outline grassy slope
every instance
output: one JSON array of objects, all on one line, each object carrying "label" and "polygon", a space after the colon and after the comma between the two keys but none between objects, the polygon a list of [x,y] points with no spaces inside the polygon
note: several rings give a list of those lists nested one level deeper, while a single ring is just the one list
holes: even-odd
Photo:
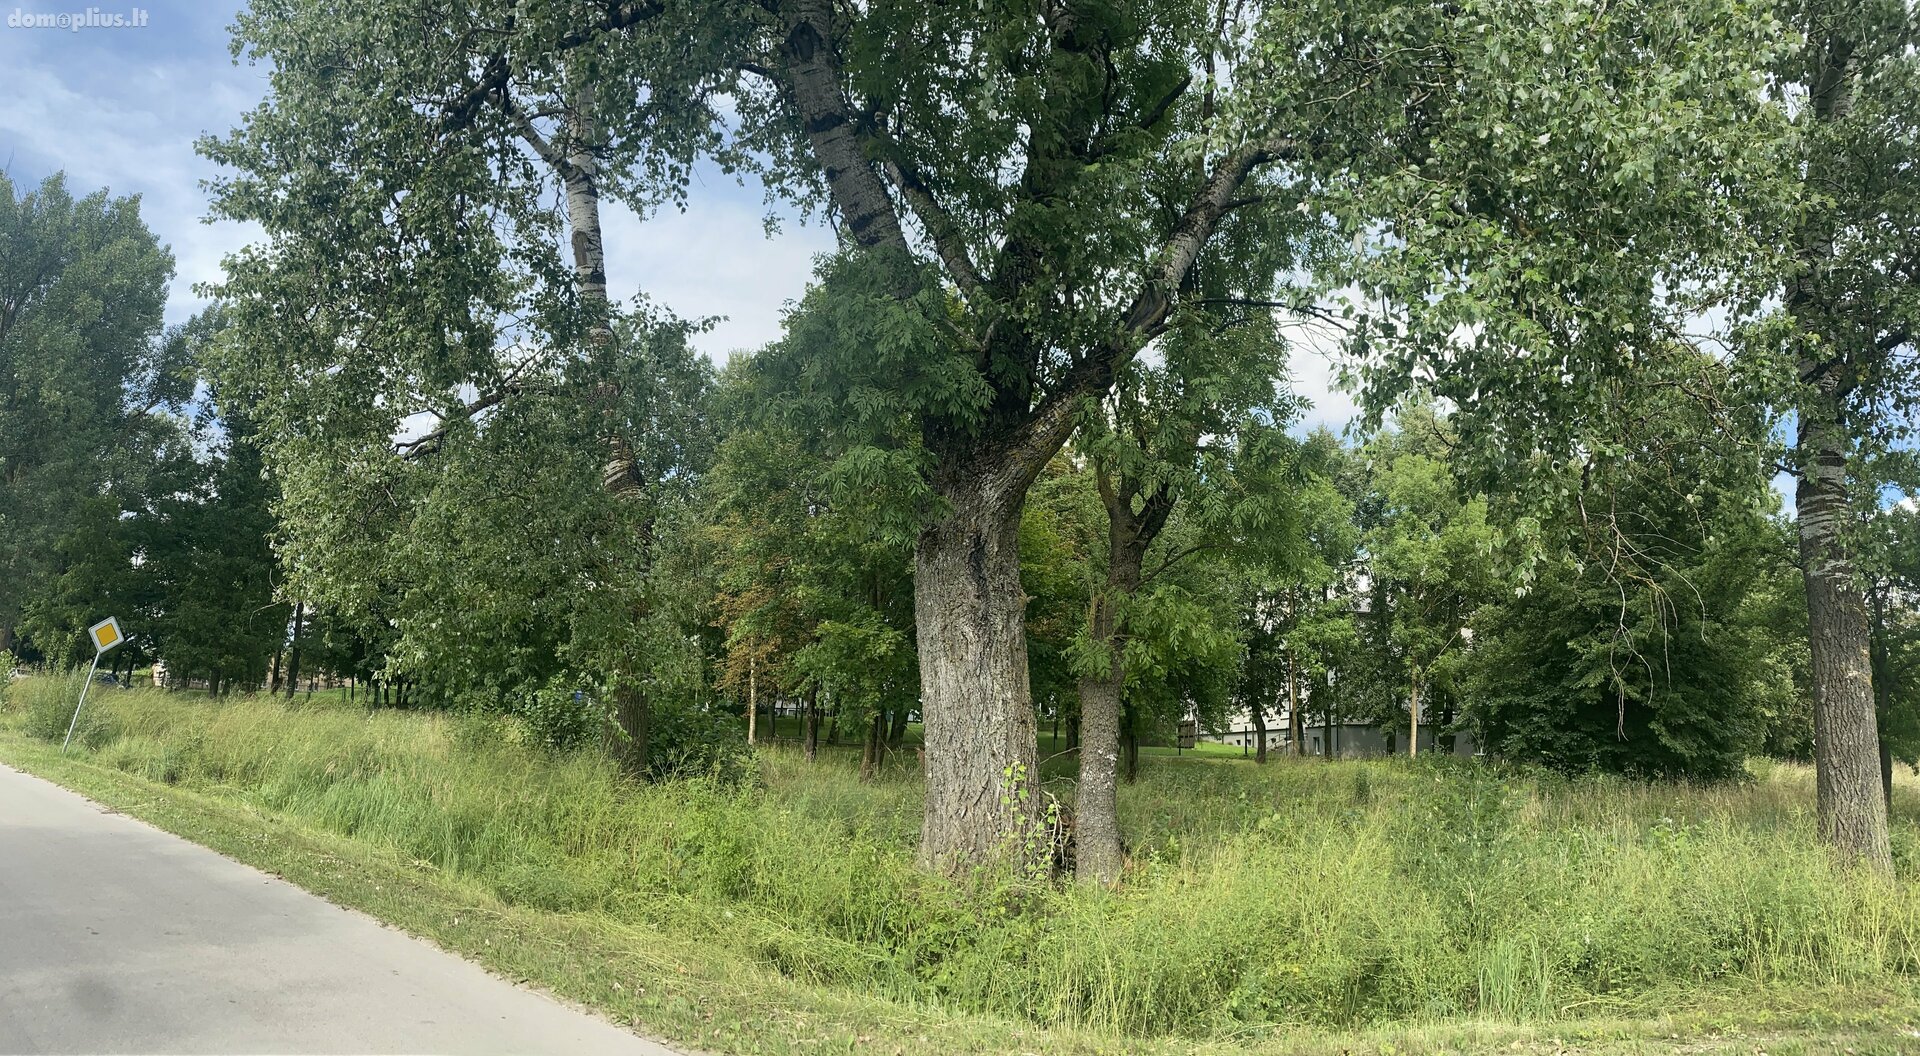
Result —
[{"label": "grassy slope", "polygon": [[[1457,1016],[1442,1022],[1390,1023],[1362,1032],[1280,1024],[1206,1029],[1204,1040],[1150,1040],[1070,1027],[1046,1030],[1004,1016],[973,1014],[909,994],[892,1000],[792,962],[797,954],[761,936],[749,947],[719,938],[766,928],[770,918],[743,900],[737,922],[725,906],[669,890],[651,892],[663,906],[623,911],[606,904],[560,911],[553,897],[477,860],[428,860],[363,814],[349,825],[323,807],[352,777],[321,783],[304,799],[282,784],[298,761],[247,767],[234,755],[213,759],[206,737],[242,754],[287,755],[300,748],[287,735],[364,728],[370,743],[438,755],[466,733],[439,720],[242,706],[214,708],[182,697],[107,697],[110,730],[96,728],[92,753],[68,758],[20,731],[29,723],[18,713],[0,720],[0,758],[475,958],[511,978],[533,981],[675,1042],[723,1052],[1243,1052],[1298,1053],[1510,1050],[1528,1052],[1900,1052],[1920,1049],[1920,1005],[1905,974],[1831,973],[1827,980],[1730,978],[1647,993],[1611,1018],[1559,1018],[1538,1026],[1490,1023]],[[1153,775],[1129,800],[1149,874],[1165,869],[1179,885],[1206,887],[1206,854],[1168,849],[1183,833],[1191,846],[1258,823],[1272,804],[1248,801],[1247,769],[1192,762],[1194,769]],[[1743,791],[1678,791],[1619,785],[1606,805],[1578,795],[1541,796],[1522,806],[1555,831],[1659,811],[1650,830],[1663,855],[1685,854],[1685,840],[1712,837],[1686,820],[1690,810],[1708,818],[1737,801],[1740,824],[1792,828],[1804,808],[1804,775],[1783,772]],[[904,777],[877,791],[852,784],[832,764],[820,775],[775,755],[767,779],[775,795],[806,816],[864,816],[877,802],[912,797]],[[1389,789],[1357,790],[1405,777],[1379,767],[1344,771],[1307,764],[1276,770],[1279,782],[1300,793],[1335,780],[1356,798],[1383,799]],[[310,749],[333,764],[384,777],[393,766],[354,758],[352,743]],[[911,810],[881,812],[877,827],[897,838],[911,826]],[[820,945],[827,938],[796,917],[795,936]],[[1188,930],[1166,920],[1168,945]],[[527,758],[490,756],[496,770]],[[1869,907],[1877,914],[1904,910],[1893,902]],[[1076,901],[1055,912],[1088,912]],[[543,868],[578,868],[572,859]]]}]

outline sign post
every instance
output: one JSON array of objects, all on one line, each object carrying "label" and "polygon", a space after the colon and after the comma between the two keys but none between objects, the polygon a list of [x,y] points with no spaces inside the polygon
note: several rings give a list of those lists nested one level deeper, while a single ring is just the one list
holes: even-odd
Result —
[{"label": "sign post", "polygon": [[77,724],[77,720],[97,670],[99,660],[105,653],[124,642],[116,618],[111,617],[88,628],[89,636],[96,649],[96,654],[81,692],[62,747],[62,754],[66,751]]}]

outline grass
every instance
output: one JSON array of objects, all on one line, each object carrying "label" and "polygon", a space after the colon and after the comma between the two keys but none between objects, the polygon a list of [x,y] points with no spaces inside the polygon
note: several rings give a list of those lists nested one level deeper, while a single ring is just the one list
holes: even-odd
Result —
[{"label": "grass", "polygon": [[90,699],[73,756],[57,754],[72,696],[57,679],[17,683],[0,721],[0,757],[299,883],[679,1042],[721,1051],[1176,1052],[1561,1051],[1906,1051],[1920,1047],[1920,896],[1904,878],[1920,865],[1920,790],[1903,785],[1895,807],[1900,882],[1837,869],[1812,843],[1811,777],[1798,767],[1758,766],[1751,782],[1714,787],[1555,779],[1448,763],[1278,761],[1263,768],[1228,758],[1153,758],[1121,796],[1134,864],[1121,891],[944,882],[912,867],[920,791],[908,752],[870,786],[859,783],[851,754],[827,753],[811,767],[789,748],[760,752],[759,780],[742,789],[701,782],[631,786],[592,754],[556,757],[528,748],[498,722],[282,701],[112,690]]}]

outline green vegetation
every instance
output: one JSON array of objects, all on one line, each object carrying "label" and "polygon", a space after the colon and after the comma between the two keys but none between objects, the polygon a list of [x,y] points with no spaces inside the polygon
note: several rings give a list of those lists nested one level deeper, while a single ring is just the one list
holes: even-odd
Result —
[{"label": "green vegetation", "polygon": [[[631,783],[600,753],[550,754],[501,721],[138,691],[103,692],[83,768],[55,774],[88,790],[109,770],[252,812],[256,821],[342,842],[554,929],[579,929],[666,972],[679,951],[698,945],[748,991],[724,1000],[729,1015],[746,1015],[753,986],[864,993],[913,1018],[973,1017],[1092,1036],[1256,1041],[1305,1025],[1342,1030],[1495,1023],[1575,1026],[1600,1016],[1648,1018],[1674,1010],[1733,1010],[1754,997],[1779,1010],[1787,990],[1906,1002],[1920,961],[1920,889],[1835,865],[1810,839],[1810,774],[1800,767],[1763,765],[1750,781],[1709,787],[1553,777],[1443,764],[1153,760],[1121,794],[1121,814],[1133,821],[1133,872],[1121,890],[945,879],[914,866],[920,785],[904,758],[863,784],[851,755],[826,754],[811,767],[793,750],[762,750],[753,779]],[[16,685],[0,724],[7,757],[38,768],[56,765],[21,734],[46,735],[36,716],[69,706],[68,685],[39,678]],[[1895,807],[1902,877],[1920,867],[1920,790],[1903,784]]]},{"label": "green vegetation", "polygon": [[[130,198],[0,180],[0,657],[39,673],[7,684],[0,742],[12,756],[574,995],[717,1048],[887,1039],[901,1049],[1215,1048],[1456,1044],[1639,1023],[1677,1008],[1750,1026],[1772,1013],[1910,1022],[1920,961],[1920,805],[1894,764],[1920,764],[1920,45],[1915,0],[1114,0],[933,4],[920,0],[608,0],[604,3],[253,0],[232,26],[234,54],[262,66],[264,94],[235,128],[196,144],[214,166],[206,210],[260,236],[225,260],[202,315],[163,327],[172,257]],[[838,236],[768,342],[713,364],[706,323],[608,280],[634,259],[618,241],[688,197],[709,169],[756,184],[775,220],[824,217]],[[203,696],[101,691],[58,758],[89,623],[111,612],[126,622],[112,672],[149,662]],[[1348,433],[1305,429],[1309,343],[1363,406]],[[1307,762],[1346,736],[1411,761]],[[1188,722],[1257,746],[1162,749]],[[478,915],[512,934],[497,951],[457,925]]]}]

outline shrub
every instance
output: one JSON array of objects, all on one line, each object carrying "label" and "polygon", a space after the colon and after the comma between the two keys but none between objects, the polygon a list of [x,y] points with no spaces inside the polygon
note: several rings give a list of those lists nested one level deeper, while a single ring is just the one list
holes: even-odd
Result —
[{"label": "shrub", "polygon": [[607,720],[605,708],[591,694],[565,678],[557,678],[528,696],[515,711],[531,742],[550,751],[569,751],[586,745],[601,732]]},{"label": "shrub", "polygon": [[737,784],[754,776],[753,757],[745,746],[745,733],[741,722],[731,715],[684,703],[671,703],[653,707],[649,729],[648,772],[656,778],[711,777],[725,784]]}]

